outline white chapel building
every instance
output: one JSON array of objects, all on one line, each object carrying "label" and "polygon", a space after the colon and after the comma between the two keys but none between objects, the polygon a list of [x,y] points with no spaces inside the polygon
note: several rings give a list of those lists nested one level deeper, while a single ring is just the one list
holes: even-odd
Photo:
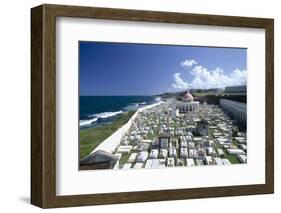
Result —
[{"label": "white chapel building", "polygon": [[188,89],[186,93],[183,97],[181,101],[177,101],[176,104],[176,109],[178,109],[180,113],[195,112],[199,111],[199,102],[194,100],[193,96],[190,93]]}]

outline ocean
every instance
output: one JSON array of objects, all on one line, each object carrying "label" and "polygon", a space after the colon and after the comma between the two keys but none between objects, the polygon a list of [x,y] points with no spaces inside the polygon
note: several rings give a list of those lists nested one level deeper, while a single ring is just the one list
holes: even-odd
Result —
[{"label": "ocean", "polygon": [[94,127],[99,126],[103,124],[112,123],[116,117],[120,116],[123,113],[130,110],[135,110],[141,107],[155,103],[160,99],[155,96],[80,96],[79,98],[80,104],[79,108],[80,110],[79,114],[80,118],[79,125],[81,129],[90,127]]}]

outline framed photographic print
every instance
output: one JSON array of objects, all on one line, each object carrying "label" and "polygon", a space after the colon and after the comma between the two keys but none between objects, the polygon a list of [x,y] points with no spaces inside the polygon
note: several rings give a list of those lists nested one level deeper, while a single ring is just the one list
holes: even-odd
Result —
[{"label": "framed photographic print", "polygon": [[273,193],[274,187],[274,19],[192,14],[56,5],[42,5],[31,9],[31,86],[32,134],[31,149],[31,203],[42,208],[154,201]]}]

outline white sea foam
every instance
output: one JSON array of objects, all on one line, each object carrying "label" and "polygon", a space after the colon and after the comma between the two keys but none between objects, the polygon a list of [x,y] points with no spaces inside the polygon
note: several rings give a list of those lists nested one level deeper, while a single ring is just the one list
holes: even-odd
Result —
[{"label": "white sea foam", "polygon": [[86,120],[80,120],[79,122],[79,126],[83,126],[92,124],[92,123],[97,121],[99,119],[97,118],[92,118],[94,119]]},{"label": "white sea foam", "polygon": [[130,110],[135,110],[141,107],[142,107],[142,106],[147,104],[147,102],[143,102],[139,103],[132,103],[125,107],[125,110],[129,111]]},{"label": "white sea foam", "polygon": [[155,101],[158,102],[162,101],[161,100],[161,97],[157,96],[156,98],[155,96]]},{"label": "white sea foam", "polygon": [[99,118],[105,119],[106,118],[112,117],[117,115],[123,113],[123,111],[119,111],[115,112],[107,112],[99,113],[90,115],[88,116],[92,118],[88,120],[80,120],[79,122],[79,126],[84,126],[89,125],[97,121],[98,121]]},{"label": "white sea foam", "polygon": [[106,112],[94,114],[90,115],[89,117],[104,118],[112,117],[113,116],[117,116],[115,115],[123,113],[123,111],[117,111],[115,112]]},{"label": "white sea foam", "polygon": [[136,103],[139,105],[144,105],[148,102],[142,102],[140,103]]}]

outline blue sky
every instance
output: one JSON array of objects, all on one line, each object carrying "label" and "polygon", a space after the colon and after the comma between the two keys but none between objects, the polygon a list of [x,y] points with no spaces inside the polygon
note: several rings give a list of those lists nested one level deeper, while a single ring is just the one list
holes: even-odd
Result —
[{"label": "blue sky", "polygon": [[168,92],[180,91],[193,88],[223,88],[226,86],[246,84],[247,78],[246,56],[247,50],[243,48],[222,48],[206,47],[186,46],[164,45],[138,44],[121,43],[91,42],[79,41],[79,63],[80,95],[153,95]]}]

